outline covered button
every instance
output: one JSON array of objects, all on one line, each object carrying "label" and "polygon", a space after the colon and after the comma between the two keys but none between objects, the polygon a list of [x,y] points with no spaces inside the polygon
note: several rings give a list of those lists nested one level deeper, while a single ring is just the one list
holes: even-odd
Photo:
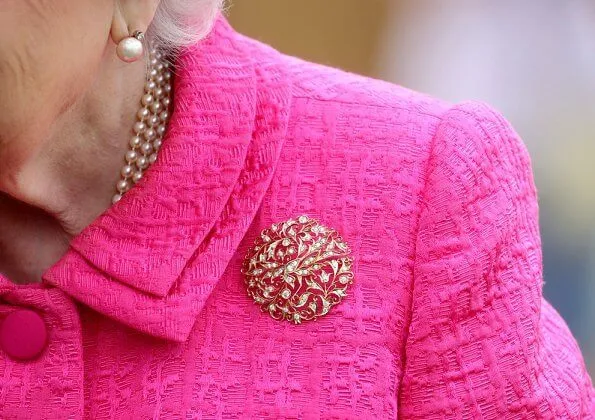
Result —
[{"label": "covered button", "polygon": [[45,348],[47,341],[47,331],[46,326],[41,316],[33,310],[25,309],[18,309],[8,314],[0,323],[0,347],[6,354],[12,358],[22,360],[30,360],[36,358]]}]

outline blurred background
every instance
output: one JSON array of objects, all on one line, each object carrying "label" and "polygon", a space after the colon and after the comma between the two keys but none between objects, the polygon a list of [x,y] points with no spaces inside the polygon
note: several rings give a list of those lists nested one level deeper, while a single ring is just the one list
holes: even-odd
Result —
[{"label": "blurred background", "polygon": [[544,294],[566,320],[580,345],[591,373],[595,378],[595,143],[595,2],[588,0],[561,1],[557,0],[463,0],[439,2],[432,0],[236,0],[229,6],[228,15],[233,26],[241,32],[270,44],[288,54],[392,82],[453,101],[479,99],[487,102],[503,113],[523,138],[531,154],[540,203],[540,221],[544,261]]}]

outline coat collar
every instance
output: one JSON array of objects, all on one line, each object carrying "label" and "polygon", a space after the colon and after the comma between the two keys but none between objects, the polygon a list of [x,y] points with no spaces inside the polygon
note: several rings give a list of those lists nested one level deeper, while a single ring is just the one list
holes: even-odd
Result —
[{"label": "coat collar", "polygon": [[288,117],[291,89],[275,52],[235,33],[221,15],[209,37],[178,55],[174,85],[174,108],[169,127],[157,160],[138,184],[74,238],[67,253],[43,274],[43,283],[65,290],[67,294],[98,311],[145,333],[178,341],[186,339],[197,317],[255,216],[270,182],[282,149]]}]

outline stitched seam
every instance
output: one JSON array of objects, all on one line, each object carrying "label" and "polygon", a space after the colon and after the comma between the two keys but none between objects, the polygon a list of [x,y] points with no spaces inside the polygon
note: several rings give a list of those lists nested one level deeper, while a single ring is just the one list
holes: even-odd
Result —
[{"label": "stitched seam", "polygon": [[399,418],[401,411],[401,400],[403,381],[407,364],[407,349],[411,326],[415,291],[415,270],[417,263],[417,245],[421,222],[421,218],[423,210],[423,206],[426,201],[429,175],[431,164],[436,158],[434,151],[437,137],[449,111],[455,107],[451,107],[443,112],[440,118],[440,122],[436,125],[436,129],[430,141],[429,153],[425,169],[423,186],[417,214],[417,224],[415,228],[413,248],[414,263],[413,264],[411,284],[411,296],[409,300],[408,313],[403,341],[401,368],[401,376],[398,383],[397,400],[397,411]]},{"label": "stitched seam", "polygon": [[[331,99],[319,98],[311,96],[305,95],[296,94],[292,94],[292,99],[301,99],[308,100],[325,103],[334,103],[340,105],[351,105],[359,107],[366,107],[379,109],[392,111],[401,110],[410,110],[411,102],[404,103],[404,106],[400,107],[393,104],[377,104],[373,103],[367,104],[363,104],[357,101],[351,101],[336,99]],[[419,115],[429,117],[441,119],[441,117],[431,112],[425,112],[421,110],[417,110]]]}]

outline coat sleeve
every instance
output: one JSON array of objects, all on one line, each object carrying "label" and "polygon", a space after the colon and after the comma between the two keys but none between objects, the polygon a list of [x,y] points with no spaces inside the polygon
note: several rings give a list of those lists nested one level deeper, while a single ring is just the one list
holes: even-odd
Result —
[{"label": "coat sleeve", "polygon": [[481,418],[485,419],[564,418],[591,418],[595,409],[595,393],[578,346],[562,318],[542,297],[542,258],[538,219],[538,203],[529,154],[522,140],[502,115],[481,102],[467,102],[455,106],[446,112],[434,137],[422,202],[416,244],[411,316],[405,350],[405,368],[400,386],[399,405],[401,418]]}]

